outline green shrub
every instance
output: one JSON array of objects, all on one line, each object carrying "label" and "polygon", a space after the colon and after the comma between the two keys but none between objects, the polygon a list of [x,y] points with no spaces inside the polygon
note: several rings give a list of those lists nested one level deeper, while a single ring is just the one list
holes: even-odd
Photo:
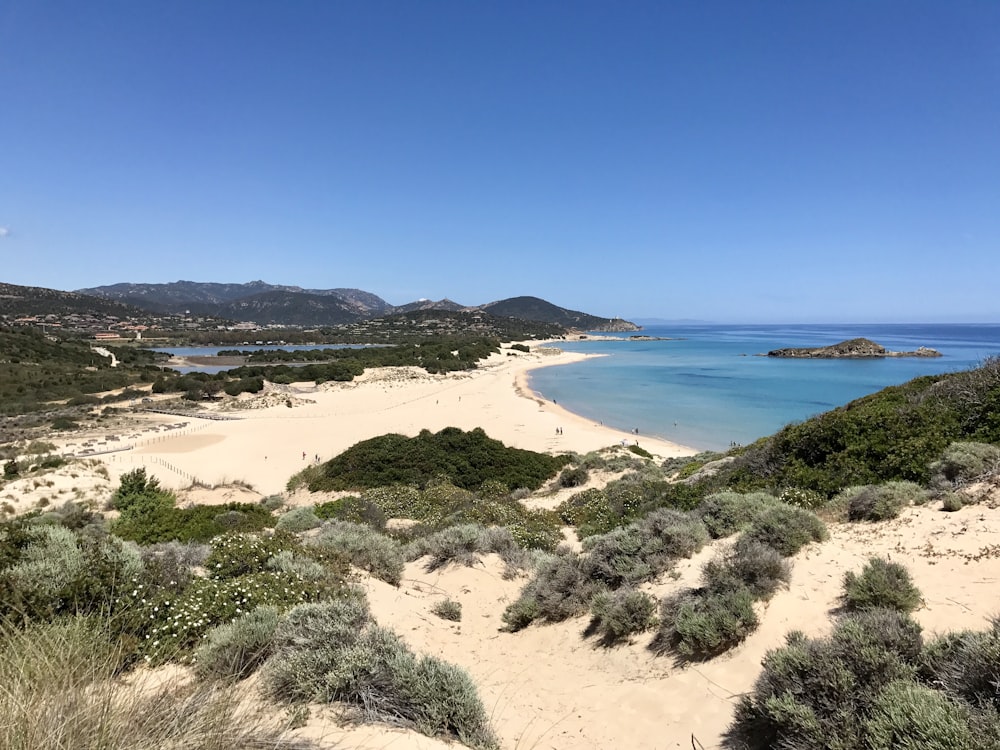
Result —
[{"label": "green shrub", "polygon": [[965,498],[960,494],[956,492],[946,492],[941,500],[942,504],[942,510],[948,512],[955,512],[962,509],[965,505]]},{"label": "green shrub", "polygon": [[931,482],[940,487],[960,486],[973,481],[989,473],[996,473],[1000,468],[1000,446],[985,443],[967,442],[954,442],[947,447],[939,459],[930,464]]},{"label": "green shrub", "polygon": [[789,487],[782,490],[778,499],[784,503],[793,506],[815,511],[825,505],[828,500],[826,496],[817,491],[798,487]]},{"label": "green shrub", "polygon": [[850,615],[838,623],[830,637],[810,639],[798,632],[789,633],[784,647],[769,652],[763,660],[762,669],[751,693],[740,698],[725,737],[725,747],[746,750],[769,750],[776,747],[852,749],[864,746],[864,717],[869,715],[881,691],[895,681],[912,679],[922,646],[919,626],[906,615],[893,610],[876,609]]},{"label": "green shrub", "polygon": [[188,508],[176,508],[174,494],[157,489],[156,478],[147,479],[143,470],[140,475],[125,480],[130,475],[123,475],[121,486],[112,499],[112,505],[121,511],[120,517],[111,524],[111,532],[118,536],[141,544],[175,541],[207,541],[219,534],[229,531],[258,531],[274,525],[274,519],[270,512],[259,504],[230,503],[219,506],[196,506]]},{"label": "green shrub", "polygon": [[0,620],[47,620],[62,614],[113,614],[116,610],[113,600],[116,592],[142,571],[142,564],[138,551],[115,538],[79,536],[70,530],[57,525],[33,525],[19,534],[20,549],[9,550],[6,556],[12,562],[0,572]]},{"label": "green shrub", "polygon": [[656,602],[649,594],[633,589],[620,589],[614,592],[600,592],[595,595],[591,604],[591,620],[585,635],[599,635],[601,645],[610,646],[627,639],[632,635],[646,631],[655,624]]},{"label": "green shrub", "polygon": [[923,681],[940,687],[952,696],[962,699],[972,706],[992,706],[994,710],[1000,710],[1000,694],[996,687],[1000,680],[1000,618],[995,618],[990,629],[983,631],[961,631],[944,635],[928,643],[921,656],[920,674]]},{"label": "green shrub", "polygon": [[660,627],[652,646],[653,650],[660,653],[672,650],[682,660],[704,660],[718,655],[740,643],[758,627],[758,620],[753,608],[753,596],[747,587],[736,587],[717,591],[705,589],[683,591],[664,599],[660,608]]},{"label": "green shrub", "polygon": [[827,536],[826,527],[819,518],[810,511],[782,504],[778,504],[762,512],[746,532],[746,538],[771,546],[785,556],[792,556],[808,543],[825,540]]},{"label": "green shrub", "polygon": [[304,546],[308,549],[317,549],[343,556],[353,565],[369,572],[377,578],[393,585],[399,585],[405,563],[402,547],[393,539],[366,526],[347,522],[331,522],[321,530],[318,535],[305,541]]},{"label": "green shrub", "polygon": [[871,558],[865,566],[861,574],[857,575],[850,571],[845,574],[843,600],[847,610],[861,610],[877,608],[887,608],[909,613],[917,608],[921,601],[921,596],[905,567],[897,563],[880,558]]},{"label": "green shrub", "polygon": [[311,508],[300,507],[292,509],[278,517],[275,527],[278,531],[283,531],[295,533],[305,531],[316,528],[322,524],[321,520]]},{"label": "green shrub", "polygon": [[559,487],[568,488],[577,487],[585,485],[589,480],[589,473],[583,467],[577,466],[575,467],[567,467],[559,474],[558,483]]},{"label": "green shrub", "polygon": [[259,607],[269,605],[283,611],[302,603],[315,601],[329,596],[337,590],[316,581],[306,581],[293,574],[265,571],[227,579],[196,578],[178,595],[157,592],[141,584],[123,591],[118,601],[119,608],[132,611],[142,622],[136,633],[140,638],[140,652],[149,663],[159,664],[169,661],[186,661],[203,636],[213,627],[230,622],[243,614]]},{"label": "green shrub", "polygon": [[920,487],[910,482],[891,482],[880,485],[870,485],[859,488],[856,494],[847,501],[847,518],[852,521],[884,521],[897,517],[903,508],[913,504],[916,499],[923,499],[925,493]]},{"label": "green shrub", "polygon": [[570,550],[561,547],[552,557],[540,564],[534,578],[526,584],[518,598],[507,607],[502,616],[506,630],[513,632],[522,629],[535,620],[558,622],[585,613],[588,609],[592,598],[602,587],[584,573],[582,558]]},{"label": "green shrub", "polygon": [[643,458],[652,459],[653,455],[648,451],[636,444],[627,446],[627,450]]},{"label": "green shrub", "polygon": [[271,557],[267,562],[267,569],[299,576],[304,580],[320,582],[329,581],[341,581],[345,580],[349,571],[349,564],[340,565],[341,559],[335,556],[336,564],[331,566],[328,561],[319,562],[310,554],[311,550],[303,548],[296,550],[284,550]]},{"label": "green shrub", "polygon": [[393,485],[376,487],[366,490],[361,496],[362,500],[379,508],[386,518],[409,518],[422,521],[433,510],[416,487],[404,485]]},{"label": "green shrub", "polygon": [[182,590],[192,579],[192,568],[203,567],[211,551],[211,547],[207,544],[191,542],[184,543],[176,542],[157,543],[140,548],[140,555],[148,581],[157,588],[177,593]]},{"label": "green shrub", "polygon": [[977,741],[969,727],[969,711],[965,706],[940,692],[907,680],[899,680],[886,686],[873,703],[871,714],[864,723],[865,746],[871,750],[976,750],[982,747]]},{"label": "green shrub", "polygon": [[593,488],[576,494],[560,504],[556,511],[564,522],[577,527],[577,533],[581,538],[605,533],[624,525],[657,508],[665,507],[683,509],[694,507],[700,499],[700,494],[691,487],[667,482],[662,478],[662,473],[651,464],[641,462],[640,469],[609,483],[601,490]]},{"label": "green shrub", "polygon": [[531,566],[531,555],[519,545],[509,530],[501,527],[488,528],[477,524],[463,524],[446,528],[424,537],[419,537],[409,544],[405,553],[409,561],[428,556],[425,568],[429,573],[453,562],[469,566],[476,564],[484,554],[497,553],[512,571],[522,570]]},{"label": "green shrub", "polygon": [[494,748],[498,745],[474,686],[464,671],[433,658],[414,656],[396,635],[374,623],[363,599],[349,598],[294,608],[279,626],[275,637],[276,651],[263,670],[263,688],[270,698],[285,701],[341,701],[357,705],[369,720],[401,720],[412,723],[418,730],[432,736],[452,736],[475,748]]},{"label": "green shrub", "polygon": [[267,561],[293,541],[283,538],[266,538],[257,534],[228,533],[213,538],[210,543],[210,552],[204,564],[210,575],[216,578],[232,578],[265,570]]},{"label": "green shrub", "polygon": [[368,525],[378,531],[384,531],[388,520],[384,511],[377,505],[370,500],[359,496],[350,496],[339,499],[317,504],[313,507],[315,515],[322,520],[339,520]]},{"label": "green shrub", "polygon": [[431,612],[442,619],[458,622],[462,617],[462,608],[461,603],[450,599],[445,599],[434,604],[431,608]]},{"label": "green shrub", "polygon": [[396,434],[385,435],[360,442],[324,464],[320,476],[308,484],[311,491],[360,489],[399,484],[425,487],[438,476],[447,476],[455,486],[469,490],[478,489],[486,480],[496,480],[509,487],[526,487],[537,489],[567,463],[568,459],[505,446],[501,441],[490,439],[480,427],[467,432],[449,426],[436,434],[424,429],[417,437],[410,438]]},{"label": "green shrub", "polygon": [[249,677],[273,653],[274,635],[279,623],[279,610],[272,606],[260,606],[239,616],[231,622],[217,626],[208,632],[194,654],[195,671],[202,679],[214,679],[226,681],[238,681]]},{"label": "green shrub", "polygon": [[681,480],[690,476],[700,469],[706,464],[723,458],[725,454],[711,451],[705,451],[692,456],[673,457],[665,460],[661,466],[666,475],[676,474],[676,479]]},{"label": "green shrub", "polygon": [[714,591],[737,590],[742,587],[748,588],[755,599],[768,599],[781,587],[788,584],[791,574],[791,564],[778,551],[769,546],[748,538],[741,538],[723,557],[707,562],[703,569],[703,577],[705,588]]},{"label": "green shrub", "polygon": [[777,500],[771,495],[760,492],[745,494],[727,491],[710,495],[697,506],[696,512],[701,519],[712,538],[717,539],[729,536],[748,527],[754,521],[768,508],[776,504]]},{"label": "green shrub", "polygon": [[280,509],[284,505],[285,499],[279,494],[274,494],[263,498],[259,501],[262,507],[263,507],[270,512]]},{"label": "green shrub", "polygon": [[588,553],[584,562],[584,569],[588,577],[614,589],[626,584],[632,584],[650,580],[669,569],[676,560],[689,557],[703,547],[708,540],[708,533],[700,520],[680,511],[660,508],[626,527],[614,530],[606,534],[587,538],[584,543],[584,550]]}]

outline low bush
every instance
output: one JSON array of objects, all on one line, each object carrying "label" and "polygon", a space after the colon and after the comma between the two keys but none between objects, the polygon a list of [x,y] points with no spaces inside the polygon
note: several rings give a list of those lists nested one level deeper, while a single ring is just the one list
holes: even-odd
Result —
[{"label": "low bush", "polygon": [[771,495],[760,492],[745,494],[728,491],[709,495],[698,505],[696,512],[701,519],[712,538],[716,539],[726,537],[743,530],[755,521],[765,510],[779,502]]},{"label": "low bush", "polygon": [[462,608],[461,603],[450,599],[446,599],[433,604],[430,611],[437,616],[443,619],[456,622],[460,621],[462,617]]},{"label": "low bush", "polygon": [[863,569],[860,576],[849,570],[844,576],[844,591],[842,597],[845,607],[849,610],[863,610],[877,608],[894,609],[903,612],[910,612],[916,609],[921,601],[921,596],[905,567],[897,563],[880,558],[871,558]]},{"label": "low bush", "polygon": [[869,485],[859,488],[855,494],[847,500],[847,516],[850,521],[883,521],[896,518],[903,509],[918,500],[923,501],[925,494],[924,490],[912,482],[890,482],[882,485]]},{"label": "low bush", "polygon": [[807,510],[782,504],[778,504],[762,512],[745,533],[747,538],[772,547],[785,556],[792,556],[808,543],[825,540],[827,536],[825,525],[815,514]]},{"label": "low bush", "polygon": [[687,590],[666,598],[661,602],[659,630],[651,648],[660,654],[671,650],[683,661],[709,659],[722,653],[743,641],[759,624],[753,608],[754,597],[746,586],[716,591],[707,589]]},{"label": "low bush", "polygon": [[725,737],[725,747],[743,750],[769,750],[776,747],[851,749],[865,746],[864,717],[871,715],[881,691],[897,680],[913,680],[922,645],[919,626],[906,615],[892,610],[872,610],[848,616],[838,623],[830,637],[810,639],[798,631],[788,634],[785,646],[767,653],[752,692],[740,699]]},{"label": "low bush", "polygon": [[653,459],[653,454],[641,447],[637,444],[627,446],[627,450],[643,458],[648,459]]},{"label": "low bush", "polygon": [[154,665],[172,661],[188,661],[192,651],[211,628],[226,623],[260,606],[271,606],[283,611],[302,603],[320,600],[335,594],[341,588],[314,581],[306,581],[293,574],[271,571],[265,571],[228,579],[195,578],[180,594],[175,595],[156,591],[142,582],[122,592],[116,603],[119,608],[131,612],[136,624],[132,632],[139,638],[139,651],[146,661]]},{"label": "low bush", "polygon": [[402,547],[393,539],[372,529],[368,526],[346,522],[332,522],[325,526],[318,535],[304,541],[305,549],[316,549],[344,556],[353,565],[369,572],[377,578],[393,585],[398,585],[401,579],[405,562]]},{"label": "low bush", "polygon": [[577,466],[563,469],[558,478],[558,485],[564,488],[581,487],[589,481],[589,473],[583,467]]},{"label": "low bush", "polygon": [[591,621],[585,634],[599,636],[601,645],[610,646],[623,641],[633,635],[646,631],[656,623],[656,601],[649,594],[633,589],[620,589],[614,592],[600,592],[594,596],[591,605]]},{"label": "low bush", "polygon": [[665,474],[669,475],[676,474],[676,479],[683,479],[693,474],[700,469],[706,464],[723,458],[725,454],[717,452],[705,451],[693,456],[675,457],[666,459],[661,466]]},{"label": "low bush", "polygon": [[583,566],[588,577],[612,589],[625,585],[648,581],[669,569],[677,560],[689,557],[703,547],[708,540],[708,534],[703,523],[691,515],[671,509],[658,509],[626,527],[614,530],[606,534],[585,538],[584,549],[587,553]]},{"label": "low bush", "polygon": [[788,487],[782,490],[778,499],[783,503],[793,506],[815,511],[827,504],[828,498],[823,494],[814,490],[807,489],[796,487]]},{"label": "low bush", "polygon": [[740,538],[726,554],[719,558],[708,562],[703,569],[703,581],[706,588],[713,591],[737,590],[741,587],[748,588],[755,599],[768,599],[781,587],[788,584],[791,574],[791,563],[775,549],[749,538]]},{"label": "low bush", "polygon": [[267,566],[267,561],[283,549],[294,545],[295,541],[287,537],[265,537],[261,535],[240,533],[229,533],[217,536],[210,541],[210,552],[204,563],[209,575],[215,578],[232,578],[265,570]]},{"label": "low bush", "polygon": [[943,635],[928,643],[921,657],[920,674],[923,681],[941,688],[951,695],[960,698],[973,706],[992,706],[994,710],[1000,710],[1000,691],[996,688],[1000,680],[1000,618],[995,618],[990,629],[983,631],[961,631]]},{"label": "low bush", "polygon": [[274,635],[279,623],[279,610],[271,606],[260,606],[238,617],[229,623],[217,626],[208,632],[196,650],[194,656],[195,671],[201,678],[228,681],[238,681],[249,677],[273,653]]},{"label": "low bush", "polygon": [[427,735],[455,737],[473,748],[497,748],[498,744],[474,685],[464,671],[432,657],[416,657],[396,635],[374,623],[362,598],[349,598],[294,608],[279,626],[275,637],[276,651],[263,670],[263,686],[266,694],[275,700],[320,702],[341,701],[357,706],[369,720],[404,721]]},{"label": "low bush", "polygon": [[63,614],[97,614],[110,615],[118,611],[113,600],[117,591],[142,572],[143,566],[137,549],[113,537],[85,537],[59,525],[31,524],[21,527],[16,524],[7,531],[7,542],[14,541],[21,546],[6,550],[7,566],[0,570],[0,620],[46,621]]},{"label": "low bush", "polygon": [[314,513],[321,520],[337,520],[368,525],[378,531],[384,531],[388,519],[386,513],[376,504],[369,499],[358,496],[349,496],[340,499],[314,505]]},{"label": "low bush", "polygon": [[422,557],[429,557],[424,567],[429,573],[453,562],[469,566],[476,564],[484,554],[497,553],[511,570],[524,570],[532,565],[532,556],[519,545],[509,530],[501,527],[485,527],[478,524],[464,524],[446,528],[424,537],[417,538],[407,546],[405,553],[407,560],[415,560]]},{"label": "low bush", "polygon": [[275,525],[276,530],[294,533],[302,532],[316,528],[322,524],[322,521],[311,508],[301,507],[292,509],[284,513],[279,516]]},{"label": "low bush", "polygon": [[565,523],[576,526],[578,536],[582,538],[605,533],[634,521],[646,513],[658,508],[688,509],[694,507],[700,499],[698,491],[684,485],[670,483],[664,480],[662,473],[651,464],[645,463],[639,469],[609,483],[602,489],[593,488],[576,494],[560,504],[556,511]]},{"label": "low bush", "polygon": [[898,680],[887,685],[873,702],[871,713],[865,721],[863,729],[867,748],[874,750],[897,750],[902,747],[917,750],[976,750],[982,747],[970,729],[968,708],[939,691],[928,688],[908,680]]},{"label": "low bush", "polygon": [[930,464],[931,480],[934,485],[942,488],[960,486],[967,484],[987,474],[1000,472],[1000,446],[985,443],[971,442],[954,442],[947,447],[940,458]]},{"label": "low bush", "polygon": [[965,498],[960,494],[956,492],[947,492],[941,497],[942,510],[946,512],[955,512],[962,509],[965,505]]},{"label": "low bush", "polygon": [[185,543],[175,542],[167,542],[154,544],[138,548],[145,571],[145,576],[151,584],[164,591],[179,592],[189,583],[192,577],[192,568],[204,566],[212,549],[208,544],[192,542]]},{"label": "low bush", "polygon": [[519,598],[507,607],[502,616],[506,630],[513,632],[522,629],[534,621],[541,620],[556,622],[583,614],[588,610],[592,598],[602,587],[584,573],[582,557],[567,549],[561,547],[552,557],[540,564],[534,578],[523,588]]}]

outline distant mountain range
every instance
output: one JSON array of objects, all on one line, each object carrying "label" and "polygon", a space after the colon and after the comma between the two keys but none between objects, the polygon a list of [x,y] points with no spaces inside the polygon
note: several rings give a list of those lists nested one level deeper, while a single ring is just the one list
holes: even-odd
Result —
[{"label": "distant mountain range", "polygon": [[323,290],[270,284],[259,280],[243,284],[178,281],[162,284],[122,283],[76,290],[76,295],[86,295],[159,314],[178,314],[271,325],[312,326],[347,324],[396,314],[428,310],[473,312],[482,311],[494,316],[555,324],[568,329],[599,331],[637,331],[639,326],[621,319],[605,318],[560,307],[537,297],[523,296],[472,306],[463,305],[448,299],[436,301],[420,300],[394,307],[376,294],[357,289],[341,288]]},{"label": "distant mountain range", "polygon": [[50,314],[63,316],[68,315],[108,315],[120,318],[134,317],[142,314],[142,310],[122,302],[106,298],[98,298],[82,293],[68,292],[39,287],[14,285],[0,282],[0,315],[12,318]]}]

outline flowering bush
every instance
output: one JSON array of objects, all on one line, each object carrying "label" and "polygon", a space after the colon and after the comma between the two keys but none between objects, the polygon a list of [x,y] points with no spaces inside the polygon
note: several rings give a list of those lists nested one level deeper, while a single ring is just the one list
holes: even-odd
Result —
[{"label": "flowering bush", "polygon": [[131,589],[126,590],[119,599],[118,607],[133,611],[135,634],[139,638],[138,651],[148,662],[157,664],[175,660],[188,661],[192,650],[208,630],[218,625],[231,622],[238,617],[260,606],[269,605],[284,610],[301,603],[318,601],[330,593],[322,583],[303,580],[300,576],[283,572],[258,572],[231,579],[197,578],[178,596],[157,593],[140,579],[136,578]]}]

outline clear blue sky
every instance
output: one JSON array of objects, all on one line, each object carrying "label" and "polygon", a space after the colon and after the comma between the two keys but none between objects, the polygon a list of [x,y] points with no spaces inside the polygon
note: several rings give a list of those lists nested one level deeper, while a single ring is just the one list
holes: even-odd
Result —
[{"label": "clear blue sky", "polygon": [[668,1],[411,0],[171,1],[0,0],[0,281],[67,289],[130,281],[264,281],[315,288],[357,287],[396,303],[446,296],[468,305],[526,294],[594,314],[731,321],[1000,321],[1000,3],[994,0]]}]

